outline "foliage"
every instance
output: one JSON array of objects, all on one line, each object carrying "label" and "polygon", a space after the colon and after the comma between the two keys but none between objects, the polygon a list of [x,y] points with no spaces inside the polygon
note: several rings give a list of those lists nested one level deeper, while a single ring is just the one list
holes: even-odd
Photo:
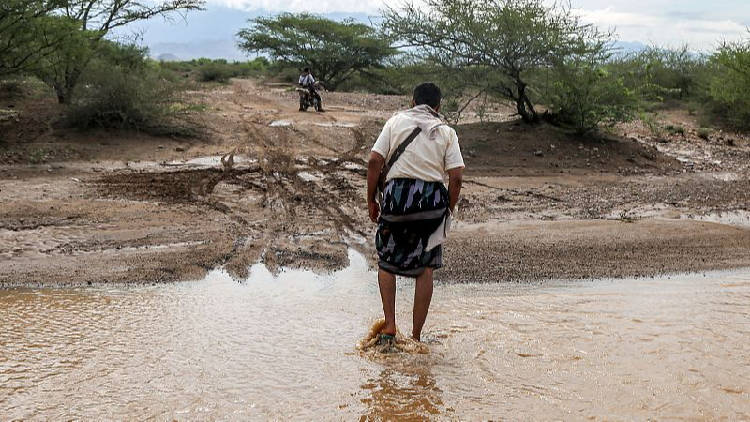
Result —
[{"label": "foliage", "polygon": [[670,124],[665,127],[666,131],[673,135],[679,135],[684,136],[686,133],[686,129],[682,126],[677,125],[679,126],[672,125]]},{"label": "foliage", "polygon": [[78,29],[74,20],[50,14],[60,5],[55,1],[29,0],[4,0],[0,6],[0,76],[16,74],[33,70],[39,67],[41,60],[47,57],[58,49],[65,48],[71,44],[71,39]]},{"label": "foliage", "polygon": [[[98,35],[90,31],[82,31],[77,28],[78,24],[74,23],[76,29],[71,32],[67,42],[59,45],[40,60],[36,68],[29,72],[53,88],[60,103],[65,103],[69,101],[72,92],[82,71],[95,54],[93,41]],[[69,19],[67,18],[54,18],[58,19]]]},{"label": "foliage", "polygon": [[652,46],[640,52],[615,57],[609,62],[608,66],[617,73],[623,75],[626,86],[637,93],[646,101],[664,101],[668,99],[676,99],[685,100],[697,94],[701,87],[701,78],[708,65],[706,58],[691,51],[689,45],[685,44],[676,49],[665,48]]},{"label": "foliage", "polygon": [[711,61],[715,66],[714,72],[710,81],[708,94],[714,110],[727,120],[731,125],[744,130],[750,129],[750,39],[723,43],[717,52],[711,57]]},{"label": "foliage", "polygon": [[383,37],[374,27],[349,20],[338,22],[308,13],[294,14],[288,12],[272,17],[260,17],[250,21],[251,26],[239,31],[238,35],[240,48],[250,53],[264,53],[276,60],[298,68],[311,67],[314,75],[323,82],[328,89],[333,90],[356,75],[366,73],[373,68],[379,68],[383,66],[387,58],[395,54],[389,39]]},{"label": "foliage", "polygon": [[[45,22],[54,22],[57,27],[64,24],[69,36],[63,45],[56,45],[44,54],[34,73],[41,79],[53,87],[61,104],[70,100],[79,79],[102,42],[111,30],[135,22],[158,17],[169,19],[171,13],[198,10],[203,6],[205,0],[161,0],[154,2],[141,2],[130,0],[54,0],[50,2],[37,0],[47,7],[33,17],[31,27],[35,27]],[[40,47],[48,43],[43,36],[36,35],[32,37],[40,43]],[[46,36],[51,38],[60,31],[56,31]]]},{"label": "foliage", "polygon": [[658,114],[654,113],[641,112],[639,115],[639,119],[649,131],[656,139],[661,139],[665,136],[665,131],[663,123]]},{"label": "foliage", "polygon": [[34,65],[38,55],[43,55],[47,49],[43,47],[42,51],[35,51],[25,48],[38,38],[41,25],[37,25],[36,18],[45,15],[46,11],[42,2],[29,2],[22,0],[8,0],[0,3],[0,75],[8,75],[16,73]]},{"label": "foliage", "polygon": [[242,62],[229,62],[223,59],[213,59],[203,58],[186,61],[169,61],[159,62],[160,68],[170,72],[175,78],[179,73],[181,77],[186,78],[192,74],[196,75],[196,80],[203,82],[215,82],[226,83],[230,78],[245,77],[259,77],[264,75],[269,71],[270,63],[265,57],[259,57],[250,61]]},{"label": "foliage", "polygon": [[709,140],[710,137],[713,132],[713,130],[709,128],[699,128],[697,132],[698,137],[705,140]]},{"label": "foliage", "polygon": [[259,75],[266,69],[267,63],[257,60],[243,63],[241,62],[229,63],[225,60],[213,60],[201,63],[197,68],[198,76],[198,80],[202,82],[217,82],[224,83],[228,82],[230,78],[243,77],[248,77],[252,75]]},{"label": "foliage", "polygon": [[604,67],[600,65],[598,60],[590,55],[582,55],[573,57],[558,64],[554,69],[554,83],[551,88],[552,96],[550,100],[550,108],[554,121],[581,134],[595,130],[603,124],[611,126],[618,122],[629,120],[632,116],[636,107],[636,97],[631,90],[624,85],[623,78],[609,71]]},{"label": "foliage", "polygon": [[693,93],[696,83],[695,77],[698,69],[705,62],[701,56],[691,52],[688,43],[676,49],[660,48],[653,46],[641,53],[647,66],[647,78],[654,88],[660,89],[663,96],[670,96],[682,99],[689,97]]},{"label": "foliage", "polygon": [[182,106],[182,92],[180,86],[162,78],[159,69],[146,59],[147,51],[136,46],[107,43],[106,50],[93,59],[81,77],[83,84],[73,97],[69,109],[67,121],[70,125],[81,129],[98,128],[133,129],[156,134],[185,135],[192,133],[191,129],[176,123],[176,118],[185,110]]},{"label": "foliage", "polygon": [[237,75],[237,73],[233,71],[232,67],[225,63],[213,62],[201,66],[198,70],[199,76],[198,80],[202,82],[216,82],[225,83],[229,81],[229,79]]},{"label": "foliage", "polygon": [[553,57],[560,61],[570,54],[568,45],[576,45],[581,38],[607,39],[607,35],[599,33],[580,23],[580,19],[566,3],[548,5],[544,0],[426,0],[426,6],[414,3],[406,4],[401,10],[391,9],[384,10],[384,27],[395,38],[404,42],[404,47],[414,48],[425,59],[452,72],[461,72],[467,88],[486,92],[496,97],[512,100],[520,116],[527,122],[538,121],[540,116],[535,106],[540,86],[535,76],[551,65]]}]

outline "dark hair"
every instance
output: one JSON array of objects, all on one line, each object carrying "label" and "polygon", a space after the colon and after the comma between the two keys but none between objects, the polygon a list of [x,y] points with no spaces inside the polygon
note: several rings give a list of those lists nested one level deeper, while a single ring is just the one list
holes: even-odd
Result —
[{"label": "dark hair", "polygon": [[303,72],[310,72],[310,68],[309,67],[305,67],[303,70]]},{"label": "dark hair", "polygon": [[441,104],[442,94],[440,89],[435,83],[422,83],[415,88],[413,94],[413,101],[418,105],[426,104],[435,109]]}]

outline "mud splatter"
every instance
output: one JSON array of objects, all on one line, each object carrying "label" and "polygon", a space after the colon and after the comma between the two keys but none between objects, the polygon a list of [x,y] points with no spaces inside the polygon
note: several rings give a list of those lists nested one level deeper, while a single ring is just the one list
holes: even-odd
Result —
[{"label": "mud splatter", "polygon": [[402,353],[409,354],[430,354],[429,347],[425,344],[405,336],[398,330],[394,342],[387,342],[385,343],[379,342],[379,335],[385,324],[385,319],[382,318],[375,321],[364,338],[358,343],[356,347],[360,352],[371,355],[385,355]]}]

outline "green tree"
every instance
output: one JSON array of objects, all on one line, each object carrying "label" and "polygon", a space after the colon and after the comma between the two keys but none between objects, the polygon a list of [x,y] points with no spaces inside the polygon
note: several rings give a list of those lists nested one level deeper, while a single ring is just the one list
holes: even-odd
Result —
[{"label": "green tree", "polygon": [[284,13],[273,17],[260,17],[250,21],[251,26],[239,31],[238,35],[240,48],[250,53],[265,53],[273,59],[299,68],[309,66],[318,79],[322,80],[327,88],[333,90],[357,74],[366,73],[371,69],[383,67],[386,60],[397,52],[391,46],[391,42],[371,26],[348,20],[338,22],[308,13],[295,14]]},{"label": "green tree", "polygon": [[545,90],[551,97],[546,98],[553,121],[563,126],[568,127],[581,134],[595,130],[603,124],[613,124],[630,118],[635,110],[637,102],[637,94],[626,86],[624,76],[609,69],[614,50],[608,38],[599,36],[596,29],[589,27],[581,30],[576,38],[572,37],[566,48],[551,56],[552,65],[549,70],[549,85]]},{"label": "green tree", "polygon": [[710,78],[708,94],[714,108],[733,125],[742,129],[750,129],[750,38],[741,41],[729,42],[724,42],[710,60],[714,67],[714,72]]},{"label": "green tree", "polygon": [[540,118],[536,103],[540,81],[537,77],[552,65],[552,57],[566,56],[567,46],[576,42],[582,35],[599,36],[605,35],[590,31],[590,27],[580,23],[579,18],[567,3],[551,5],[542,0],[427,0],[422,4],[407,4],[400,9],[389,8],[384,11],[384,27],[392,37],[403,42],[403,47],[414,49],[426,59],[452,72],[468,72],[465,81],[468,88],[483,90],[496,97],[512,100],[516,105],[517,113],[527,122],[537,122]]},{"label": "green tree", "polygon": [[611,125],[631,118],[636,109],[637,97],[634,92],[625,86],[623,77],[612,72],[590,57],[583,56],[569,59],[554,69],[554,82],[549,90],[551,95],[549,106],[553,121],[563,126],[573,129],[576,133],[583,134],[595,130],[603,124]]},{"label": "green tree", "polygon": [[4,0],[0,5],[0,76],[34,70],[39,67],[42,60],[67,44],[75,34],[76,26],[71,20],[55,16],[50,16],[51,12],[60,6],[61,2],[37,0]]},{"label": "green tree", "polygon": [[71,98],[64,121],[71,126],[81,129],[97,128],[110,129],[131,129],[159,135],[179,136],[192,134],[194,131],[191,125],[182,123],[185,112],[190,107],[184,103],[184,86],[170,81],[164,77],[162,69],[155,63],[148,59],[148,49],[132,44],[122,44],[106,40],[102,40],[80,77],[80,85]]},{"label": "green tree", "polygon": [[696,74],[705,61],[703,57],[691,51],[688,44],[684,44],[676,49],[661,49],[660,53],[656,53],[655,67],[653,71],[654,82],[666,88],[676,90],[680,99],[688,98],[694,91]]},{"label": "green tree", "polygon": [[59,103],[68,103],[79,79],[99,45],[113,29],[135,22],[158,17],[170,19],[172,13],[182,13],[192,10],[200,10],[205,2],[204,0],[161,0],[154,2],[143,2],[135,0],[59,0],[57,7],[46,15],[62,18],[77,25],[78,33],[73,37],[76,42],[68,43],[62,48],[58,48],[44,58],[42,69],[36,75],[55,89]]}]

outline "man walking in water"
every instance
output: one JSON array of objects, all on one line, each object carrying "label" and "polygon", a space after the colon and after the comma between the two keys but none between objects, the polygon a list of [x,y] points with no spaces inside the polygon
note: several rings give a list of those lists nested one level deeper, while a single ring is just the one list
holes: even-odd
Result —
[{"label": "man walking in water", "polygon": [[[395,318],[396,276],[416,278],[412,337],[418,342],[427,316],[433,291],[433,271],[442,267],[442,241],[447,233],[450,214],[454,211],[461,191],[464,164],[455,130],[446,125],[439,114],[442,97],[440,88],[432,83],[425,83],[415,87],[411,109],[396,114],[386,123],[372,150],[368,165],[367,188],[367,199],[370,219],[378,225],[376,244],[379,260],[378,280],[386,323],[380,333],[380,342],[393,342],[397,329]],[[448,188],[443,184],[448,175]],[[385,181],[381,181],[381,172]]]}]

